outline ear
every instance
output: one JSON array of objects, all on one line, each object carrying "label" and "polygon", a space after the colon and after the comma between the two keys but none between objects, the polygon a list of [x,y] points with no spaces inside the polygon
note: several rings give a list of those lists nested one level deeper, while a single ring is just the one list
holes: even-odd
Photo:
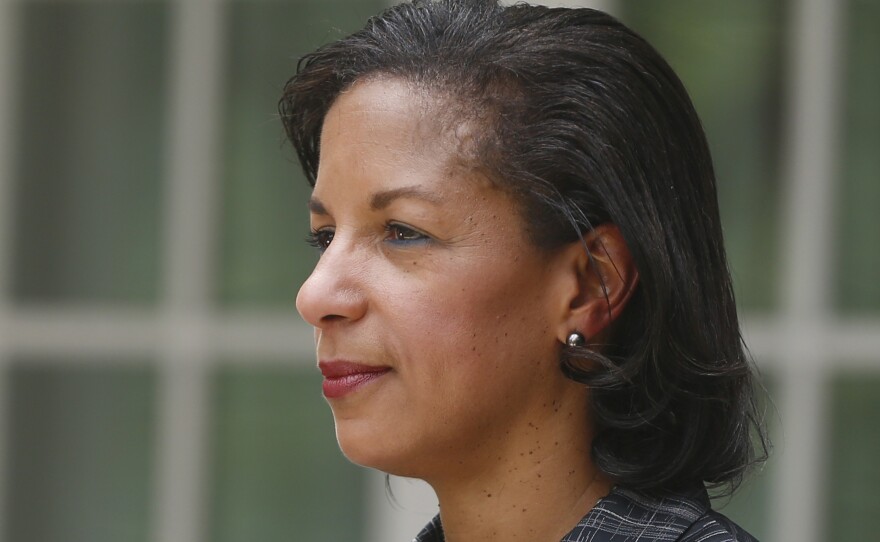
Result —
[{"label": "ear", "polygon": [[557,336],[563,345],[571,332],[580,332],[589,342],[602,342],[601,335],[622,312],[638,285],[638,273],[629,250],[617,226],[609,223],[600,225],[584,235],[584,242],[577,241],[565,248],[563,272],[567,274],[565,302],[565,316],[560,323]]}]

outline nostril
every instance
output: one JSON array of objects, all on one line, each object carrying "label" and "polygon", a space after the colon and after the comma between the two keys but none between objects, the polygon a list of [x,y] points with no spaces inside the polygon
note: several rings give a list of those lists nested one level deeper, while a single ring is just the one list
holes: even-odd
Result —
[{"label": "nostril", "polygon": [[321,318],[322,323],[331,323],[340,320],[344,319],[344,317],[340,315],[334,314],[329,314],[331,315],[326,315]]}]

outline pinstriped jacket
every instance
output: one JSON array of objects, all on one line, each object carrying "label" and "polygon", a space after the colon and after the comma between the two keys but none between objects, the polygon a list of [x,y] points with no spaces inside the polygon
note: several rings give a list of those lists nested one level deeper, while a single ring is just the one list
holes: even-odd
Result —
[{"label": "pinstriped jacket", "polygon": [[[712,510],[705,489],[700,488],[691,493],[657,498],[650,497],[621,488],[614,488],[608,495],[600,500],[560,542],[757,542],[755,538],[721,514]],[[436,516],[412,542],[444,542],[444,535],[439,516]]]}]

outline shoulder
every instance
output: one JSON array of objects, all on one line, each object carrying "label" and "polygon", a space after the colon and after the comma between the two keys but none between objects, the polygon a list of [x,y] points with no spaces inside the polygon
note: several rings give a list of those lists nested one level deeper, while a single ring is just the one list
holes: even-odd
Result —
[{"label": "shoulder", "polygon": [[731,520],[722,514],[710,509],[687,529],[682,535],[678,542],[758,542],[755,538]]},{"label": "shoulder", "polygon": [[609,495],[600,500],[561,542],[758,542],[751,536],[723,515],[711,509],[709,499],[705,489],[700,485],[689,491],[659,495],[648,495],[620,487],[614,488]]},{"label": "shoulder", "polygon": [[[599,501],[560,542],[758,542],[755,538],[722,514],[711,509],[708,496],[704,488],[699,487],[690,492],[661,496],[650,496],[618,487]],[[441,521],[438,514],[412,542],[441,542],[445,540]]]}]

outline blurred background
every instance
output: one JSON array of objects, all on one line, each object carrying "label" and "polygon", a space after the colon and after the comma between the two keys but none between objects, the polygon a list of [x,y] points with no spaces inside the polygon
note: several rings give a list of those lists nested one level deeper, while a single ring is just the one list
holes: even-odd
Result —
[{"label": "blurred background", "polygon": [[[412,481],[391,480],[399,505],[389,505],[382,475],[350,466],[339,453],[313,361],[312,334],[293,309],[295,293],[316,259],[305,243],[307,186],[284,138],[274,107],[299,55],[360,26],[385,0],[0,0],[0,541],[5,542],[261,542],[338,540],[388,542],[409,540],[436,508],[429,491]],[[722,213],[745,334],[769,392],[768,419],[775,445],[772,459],[731,502],[716,503],[765,542],[863,541],[880,532],[880,77],[880,0],[599,0],[567,3],[605,8],[646,36],[668,59],[687,85],[705,124],[717,166]]]}]

